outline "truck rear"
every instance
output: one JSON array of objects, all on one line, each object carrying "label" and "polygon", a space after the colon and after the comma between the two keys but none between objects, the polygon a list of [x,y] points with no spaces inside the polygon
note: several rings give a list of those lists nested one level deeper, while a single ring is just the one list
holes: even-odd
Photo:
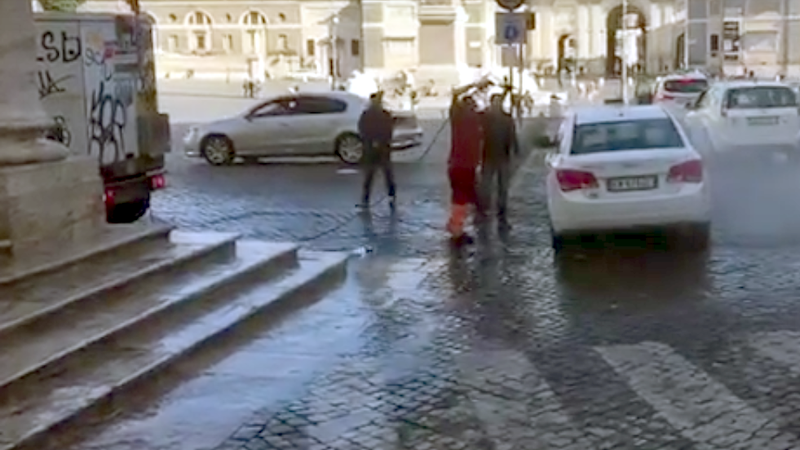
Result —
[{"label": "truck rear", "polygon": [[36,76],[40,97],[46,111],[53,118],[53,126],[47,137],[62,142],[75,155],[89,155],[97,159],[99,171],[104,181],[108,222],[115,223],[134,222],[149,209],[151,192],[165,187],[164,156],[171,148],[168,116],[159,113],[158,108],[152,33],[153,25],[147,17],[128,14],[71,14],[36,13],[38,72]]}]

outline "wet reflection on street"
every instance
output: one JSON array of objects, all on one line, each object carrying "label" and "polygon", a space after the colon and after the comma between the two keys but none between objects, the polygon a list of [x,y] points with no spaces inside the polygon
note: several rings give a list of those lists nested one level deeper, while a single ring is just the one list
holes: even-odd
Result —
[{"label": "wet reflection on street", "polygon": [[[476,245],[456,249],[448,243],[443,230],[449,200],[445,183],[428,172],[409,169],[408,187],[395,214],[380,200],[370,213],[336,212],[331,234],[311,246],[330,238],[355,248],[346,283],[332,294],[287,311],[283,320],[264,318],[239,331],[212,355],[194,358],[164,378],[161,391],[141,395],[138,408],[107,425],[81,431],[90,439],[70,449],[378,449],[647,449],[664,448],[743,449],[800,448],[796,435],[800,411],[796,378],[800,357],[791,344],[800,341],[800,263],[797,256],[800,239],[800,170],[779,165],[713,164],[712,173],[714,229],[711,249],[701,253],[673,247],[668,235],[600,236],[577,243],[558,255],[551,250],[541,166],[526,167],[512,194],[512,230],[501,232],[493,220],[475,229]],[[357,183],[349,182],[338,194],[357,192]],[[253,227],[269,227],[265,219]]]}]

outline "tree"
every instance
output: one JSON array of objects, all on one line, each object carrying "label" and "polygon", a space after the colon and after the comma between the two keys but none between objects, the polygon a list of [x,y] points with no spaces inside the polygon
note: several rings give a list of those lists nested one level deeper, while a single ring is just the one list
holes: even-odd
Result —
[{"label": "tree", "polygon": [[73,12],[75,12],[80,4],[85,0],[39,0],[42,6],[45,11]]}]

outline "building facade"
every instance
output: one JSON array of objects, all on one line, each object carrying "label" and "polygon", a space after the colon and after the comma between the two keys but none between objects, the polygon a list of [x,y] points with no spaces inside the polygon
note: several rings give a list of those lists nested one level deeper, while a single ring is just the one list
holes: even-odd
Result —
[{"label": "building facade", "polygon": [[660,45],[652,50],[653,62],[692,67],[706,67],[727,74],[743,74],[751,72],[758,76],[767,77],[782,75],[795,77],[800,76],[800,0],[679,0],[671,8],[673,14],[657,16],[652,31]]},{"label": "building facade", "polygon": [[[258,77],[299,73],[323,77],[335,72],[345,77],[357,69],[384,78],[406,69],[419,81],[430,79],[438,83],[453,84],[487,71],[505,73],[504,63],[511,64],[508,51],[495,44],[495,14],[500,8],[491,0],[142,0],[141,7],[156,21],[160,73],[180,75],[192,70],[197,76],[214,73],[217,77],[243,73]],[[533,29],[527,31],[527,42],[520,53],[524,67],[542,73],[567,69],[586,74],[603,75],[619,73],[626,54],[629,67],[654,73],[693,65],[728,71],[755,70],[759,73],[793,73],[800,62],[800,0],[629,0],[624,12],[621,0],[529,0],[522,10],[531,13]],[[118,1],[89,0],[83,9],[120,8]],[[623,21],[627,23],[627,35],[621,33]]]},{"label": "building facade", "polygon": [[[158,69],[160,76],[175,77],[249,77],[260,79],[285,76],[291,74],[307,77],[325,77],[335,70],[342,77],[362,67],[363,54],[361,10],[357,3],[345,0],[319,1],[253,1],[202,0],[198,1],[152,0],[140,2],[140,7],[156,24],[155,41],[158,54]],[[82,11],[95,12],[129,10],[125,1],[90,1],[81,6]]]}]

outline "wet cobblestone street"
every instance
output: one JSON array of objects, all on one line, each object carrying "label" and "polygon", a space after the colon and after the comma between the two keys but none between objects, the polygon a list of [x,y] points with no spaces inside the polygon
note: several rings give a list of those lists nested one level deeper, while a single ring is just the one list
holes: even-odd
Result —
[{"label": "wet cobblestone street", "polygon": [[[443,233],[449,191],[443,174],[448,139],[446,132],[427,154],[418,149],[397,159],[400,207],[395,217],[384,202],[375,206],[371,221],[355,212],[361,177],[333,163],[282,163],[218,168],[172,155],[170,187],[154,201],[154,218],[189,228],[237,231],[253,238],[296,241],[309,248],[331,250],[370,249],[351,260],[348,281],[335,292],[270,322],[269,330],[257,324],[222,345],[218,355],[183,365],[161,389],[159,401],[142,400],[142,404],[96,430],[78,449],[213,449],[217,450],[314,449],[338,450],[553,449],[800,449],[800,277],[797,248],[800,241],[800,178],[796,167],[778,164],[713,166],[714,242],[708,254],[687,253],[639,239],[618,239],[573,249],[557,257],[551,252],[540,155],[535,154],[519,169],[512,187],[512,229],[506,236],[490,228],[471,249],[451,251]],[[430,121],[424,126],[431,137],[442,122]]]}]

